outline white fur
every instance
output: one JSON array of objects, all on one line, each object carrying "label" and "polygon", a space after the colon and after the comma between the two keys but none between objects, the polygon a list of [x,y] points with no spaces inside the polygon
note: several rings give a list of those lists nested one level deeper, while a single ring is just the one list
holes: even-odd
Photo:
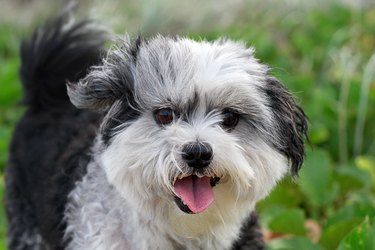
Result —
[{"label": "white fur", "polygon": [[[136,100],[142,113],[138,119],[118,130],[107,147],[102,147],[99,137],[93,161],[88,165],[88,173],[70,194],[66,217],[68,224],[67,237],[72,237],[68,249],[182,249],[229,249],[238,237],[242,223],[249,215],[257,202],[266,196],[287,171],[288,163],[286,158],[270,144],[271,138],[276,136],[273,113],[268,109],[268,101],[260,91],[258,87],[262,86],[267,69],[253,58],[253,49],[246,49],[244,45],[228,41],[221,41],[213,43],[192,41],[188,39],[170,40],[159,37],[148,43],[147,48],[140,49],[137,67],[133,69]],[[214,203],[203,213],[194,215],[182,213],[174,201],[173,180],[178,176],[192,174],[193,170],[184,164],[181,158],[181,149],[187,142],[208,142],[213,148],[214,155],[213,160],[205,173],[221,177],[220,183],[213,188],[215,199]],[[158,126],[153,117],[153,109],[163,107],[186,106],[188,101],[193,99],[196,94],[195,110],[185,119],[179,119],[167,126]],[[220,126],[222,109],[228,107],[247,114],[232,131],[228,132]],[[163,43],[169,46],[169,54],[157,54],[159,66],[149,59],[151,53],[157,53]],[[245,120],[254,117],[261,121],[263,126],[250,127]],[[163,82],[158,78],[158,74],[163,75]]]}]

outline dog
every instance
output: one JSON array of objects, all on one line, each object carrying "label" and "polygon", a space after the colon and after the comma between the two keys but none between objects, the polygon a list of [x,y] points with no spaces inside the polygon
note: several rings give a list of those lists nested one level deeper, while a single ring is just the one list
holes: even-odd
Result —
[{"label": "dog", "polygon": [[9,225],[8,240],[9,249],[119,249],[123,250],[148,249],[264,249],[265,245],[255,210],[256,203],[266,197],[275,186],[288,172],[293,176],[297,176],[305,156],[304,142],[307,136],[307,119],[304,112],[284,85],[270,74],[270,69],[254,58],[254,49],[229,39],[219,39],[213,42],[197,41],[182,37],[164,37],[160,35],[147,39],[140,37],[133,40],[126,36],[108,49],[107,43],[112,38],[106,30],[97,26],[95,21],[86,19],[77,21],[64,14],[36,29],[32,35],[22,43],[20,74],[24,90],[23,104],[27,107],[24,115],[16,126],[10,148],[10,157],[6,172],[6,208]]}]

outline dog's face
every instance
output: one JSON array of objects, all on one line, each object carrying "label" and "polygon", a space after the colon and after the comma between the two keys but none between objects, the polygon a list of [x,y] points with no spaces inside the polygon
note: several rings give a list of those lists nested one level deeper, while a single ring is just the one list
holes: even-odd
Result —
[{"label": "dog's face", "polygon": [[186,212],[209,219],[212,214],[224,221],[244,211],[250,211],[258,200],[264,198],[288,170],[290,164],[292,174],[297,174],[305,155],[303,141],[307,128],[304,113],[296,104],[291,95],[276,79],[268,75],[268,68],[257,61],[253,56],[253,50],[246,48],[243,44],[225,40],[213,42],[197,42],[187,39],[157,37],[149,41],[137,40],[133,45],[127,42],[111,50],[101,66],[93,68],[86,78],[77,84],[68,84],[68,93],[73,103],[78,107],[104,111],[106,115],[101,126],[101,153],[98,158],[105,170],[108,179],[126,199],[139,208],[151,206],[156,212],[183,217]]}]

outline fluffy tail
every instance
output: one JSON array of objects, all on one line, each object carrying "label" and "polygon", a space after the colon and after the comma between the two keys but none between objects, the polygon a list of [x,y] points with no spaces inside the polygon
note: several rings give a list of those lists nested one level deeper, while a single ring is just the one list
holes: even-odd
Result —
[{"label": "fluffy tail", "polygon": [[85,76],[90,66],[100,63],[104,50],[104,44],[109,38],[108,32],[105,29],[98,27],[96,23],[90,20],[83,20],[78,22],[74,22],[69,14],[65,13],[57,18],[48,22],[43,26],[35,30],[30,38],[22,42],[21,49],[21,66],[20,73],[24,91],[24,96],[23,103],[31,109],[35,111],[56,110],[62,110],[71,105],[66,90],[66,81],[73,82]]}]

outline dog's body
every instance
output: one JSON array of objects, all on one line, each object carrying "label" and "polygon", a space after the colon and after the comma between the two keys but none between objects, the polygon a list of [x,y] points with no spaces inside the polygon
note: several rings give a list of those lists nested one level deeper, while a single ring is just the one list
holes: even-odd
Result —
[{"label": "dog's body", "polygon": [[[268,75],[268,69],[253,58],[253,51],[242,44],[224,40],[213,42],[197,42],[187,39],[157,37],[148,41],[139,39],[133,43],[124,41],[104,56],[103,45],[107,36],[102,30],[93,28],[92,23],[86,21],[66,24],[63,17],[34,33],[31,39],[23,44],[21,75],[25,90],[25,99],[28,109],[16,128],[11,147],[10,160],[6,175],[6,197],[9,222],[9,249],[261,249],[265,247],[254,210],[255,203],[264,198],[288,170],[290,161],[292,174],[297,174],[305,155],[303,142],[307,128],[304,114],[287,90],[274,78]],[[68,81],[68,92],[64,89]]]}]

